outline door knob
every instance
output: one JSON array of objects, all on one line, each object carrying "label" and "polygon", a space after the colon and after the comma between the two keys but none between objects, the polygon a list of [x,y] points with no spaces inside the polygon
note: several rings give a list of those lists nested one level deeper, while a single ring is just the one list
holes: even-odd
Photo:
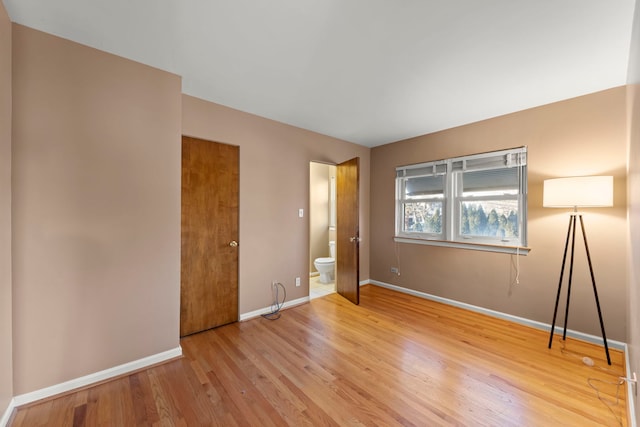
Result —
[{"label": "door knob", "polygon": [[231,241],[229,244],[229,246],[233,247],[237,247],[238,246],[238,242],[234,240],[235,241]]},{"label": "door knob", "polygon": [[352,237],[350,238],[350,242],[360,242],[360,238],[356,236],[357,237]]}]

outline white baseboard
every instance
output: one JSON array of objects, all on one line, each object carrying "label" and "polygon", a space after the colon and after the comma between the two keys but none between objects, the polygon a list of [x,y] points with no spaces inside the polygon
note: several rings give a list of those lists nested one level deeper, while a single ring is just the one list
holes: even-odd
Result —
[{"label": "white baseboard", "polygon": [[[634,387],[632,383],[628,381],[625,381],[626,385],[627,405],[627,419],[630,427],[637,427],[635,407],[635,398]],[[626,373],[626,378],[632,378],[633,375],[631,365],[630,366],[629,350],[628,346],[625,342],[624,346]],[[637,383],[635,386],[636,387],[640,386]]]},{"label": "white baseboard", "polygon": [[[477,306],[438,296],[374,280],[369,280],[370,283],[378,286],[383,287],[407,294],[461,308],[487,315],[538,329],[549,331],[552,325],[541,322]],[[567,336],[596,344],[602,344],[602,337],[567,329]],[[626,344],[623,342],[607,339],[608,347],[620,350],[624,350]],[[562,333],[564,329],[560,326],[555,326],[555,333]]]},{"label": "white baseboard", "polygon": [[[248,320],[271,312],[273,307],[266,307],[264,308],[245,313],[240,315],[240,321]],[[283,309],[309,302],[310,298],[307,296],[298,299],[286,302],[284,304],[282,307]]]},{"label": "white baseboard", "polygon": [[12,398],[8,406],[3,415],[0,419],[0,427],[6,427],[12,414],[14,409],[16,408],[15,399],[16,398]]},{"label": "white baseboard", "polygon": [[15,396],[12,400],[10,409],[7,410],[10,415],[13,408],[59,394],[63,393],[109,379],[156,364],[178,357],[182,356],[182,348],[179,346],[173,349],[117,366],[81,377],[35,391]]}]

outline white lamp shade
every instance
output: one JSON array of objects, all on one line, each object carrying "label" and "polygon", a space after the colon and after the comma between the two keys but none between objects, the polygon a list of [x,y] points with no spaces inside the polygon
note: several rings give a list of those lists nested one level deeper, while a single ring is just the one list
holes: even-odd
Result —
[{"label": "white lamp shade", "polygon": [[609,207],[613,206],[613,176],[585,176],[583,177],[573,177],[544,180],[543,197],[543,207]]}]

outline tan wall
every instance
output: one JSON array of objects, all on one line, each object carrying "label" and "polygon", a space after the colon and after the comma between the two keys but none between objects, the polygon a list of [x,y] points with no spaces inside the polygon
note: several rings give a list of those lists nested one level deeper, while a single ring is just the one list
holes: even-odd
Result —
[{"label": "tan wall", "polygon": [[[565,101],[379,147],[372,149],[371,208],[372,250],[370,278],[542,322],[551,323],[568,220],[564,210],[542,208],[542,182],[547,178],[578,175],[610,174],[615,176],[615,207],[585,210],[586,227],[608,338],[626,340],[626,269],[627,265],[626,168],[625,88],[621,87],[591,95]],[[394,244],[394,170],[397,166],[524,145],[528,146],[528,244],[532,250],[528,256],[519,256],[520,284],[514,284],[516,256],[503,254],[409,244]],[[596,335],[601,334],[583,248],[578,245],[568,328]],[[398,264],[398,254],[401,276],[392,275],[389,268]]]},{"label": "tan wall", "polygon": [[[628,205],[630,246],[629,279],[629,292],[628,323],[629,327],[627,337],[629,348],[630,367],[632,372],[640,373],[640,2],[637,1],[634,17],[633,32],[633,39],[631,44],[628,83],[629,145],[628,170],[628,189],[629,201]],[[636,423],[640,425],[640,400],[636,394],[635,398],[636,418]]]},{"label": "tan wall", "polygon": [[[631,370],[635,372],[640,372],[640,84],[628,85],[629,97],[630,129],[629,172],[628,177],[630,247],[629,278],[628,336],[626,341],[629,345]],[[640,423],[640,401],[636,395],[636,412],[637,422]]]},{"label": "tan wall", "polygon": [[310,271],[315,273],[314,259],[321,257],[329,257],[329,251],[328,243],[329,239],[329,223],[330,217],[329,213],[330,165],[313,162],[310,165],[310,201],[309,212],[310,234]]},{"label": "tan wall", "polygon": [[13,181],[14,377],[15,395],[25,393],[178,347],[179,343],[180,201],[180,136],[181,84],[180,77],[15,24],[13,28]]},{"label": "tan wall", "polygon": [[12,362],[12,301],[11,268],[11,91],[11,24],[3,3],[0,1],[0,419],[5,411],[13,395]]},{"label": "tan wall", "polygon": [[[191,136],[240,146],[240,261],[239,284],[240,314],[269,306],[271,302],[271,280],[278,280],[286,286],[288,301],[308,296],[309,256],[309,217],[298,218],[298,209],[303,207],[308,214],[309,200],[309,161],[337,163],[357,156],[361,157],[360,223],[362,239],[360,264],[361,280],[369,278],[369,178],[370,149],[279,123],[184,95],[183,100],[183,134]],[[294,277],[302,277],[302,287],[294,287]]]}]

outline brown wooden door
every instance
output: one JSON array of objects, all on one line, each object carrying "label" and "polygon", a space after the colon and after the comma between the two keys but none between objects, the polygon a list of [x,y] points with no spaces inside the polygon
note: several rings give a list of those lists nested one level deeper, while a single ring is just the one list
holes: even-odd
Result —
[{"label": "brown wooden door", "polygon": [[239,147],[182,136],[182,203],[181,226],[181,280],[180,335],[184,336],[236,321],[238,320],[238,235],[239,185]]},{"label": "brown wooden door", "polygon": [[359,173],[359,158],[355,158],[337,165],[337,190],[336,195],[337,217],[336,264],[336,292],[355,304],[359,304]]}]

